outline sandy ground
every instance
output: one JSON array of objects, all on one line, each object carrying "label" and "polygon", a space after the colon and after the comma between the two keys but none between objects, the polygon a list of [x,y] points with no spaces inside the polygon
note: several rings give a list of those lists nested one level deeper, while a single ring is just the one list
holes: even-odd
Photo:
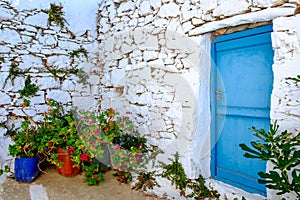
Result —
[{"label": "sandy ground", "polygon": [[[57,173],[55,169],[49,169],[46,174],[41,174],[34,182],[30,183],[19,183],[9,177],[0,187],[0,200],[31,200],[30,188],[37,186],[42,186],[46,189],[47,195],[49,200],[154,200],[159,198],[152,195],[152,196],[147,195],[140,191],[135,191],[131,189],[130,185],[126,184],[120,184],[112,174],[114,172],[110,171],[104,174],[105,181],[98,186],[88,186],[84,181],[84,175],[78,175],[71,178],[62,176]],[[43,199],[42,196],[37,200]]]}]

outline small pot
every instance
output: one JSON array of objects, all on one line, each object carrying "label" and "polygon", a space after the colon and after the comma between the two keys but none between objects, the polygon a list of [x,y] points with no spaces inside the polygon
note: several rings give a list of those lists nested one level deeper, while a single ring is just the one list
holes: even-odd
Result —
[{"label": "small pot", "polygon": [[35,178],[39,175],[40,171],[38,167],[39,161],[40,161],[39,157],[35,157],[31,158],[15,158],[15,166],[14,173],[16,181],[20,182],[24,182],[28,183],[34,181]]},{"label": "small pot", "polygon": [[71,156],[69,152],[66,150],[60,148],[57,150],[58,158],[58,162],[63,162],[62,166],[61,168],[57,166],[56,169],[58,172],[60,174],[67,177],[72,177],[80,173],[80,168],[79,166],[73,167],[74,164],[72,160],[71,161]]}]

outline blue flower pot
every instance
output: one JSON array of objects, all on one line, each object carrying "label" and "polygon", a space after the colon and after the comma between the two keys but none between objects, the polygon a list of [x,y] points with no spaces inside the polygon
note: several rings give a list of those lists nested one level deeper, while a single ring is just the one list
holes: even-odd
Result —
[{"label": "blue flower pot", "polygon": [[15,168],[14,173],[16,181],[21,182],[31,182],[38,176],[40,171],[39,170],[38,165],[39,161],[39,157],[35,157],[33,158],[15,158]]}]

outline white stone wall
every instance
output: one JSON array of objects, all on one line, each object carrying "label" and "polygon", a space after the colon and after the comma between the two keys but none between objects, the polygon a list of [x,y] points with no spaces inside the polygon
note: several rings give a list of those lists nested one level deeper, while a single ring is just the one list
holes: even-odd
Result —
[{"label": "white stone wall", "polygon": [[[272,34],[272,42],[275,53],[274,58],[273,73],[274,71],[274,81],[271,105],[271,116],[272,120],[277,120],[280,126],[279,131],[287,130],[295,134],[299,134],[300,128],[299,119],[300,121],[300,105],[299,101],[300,91],[299,84],[291,80],[286,79],[290,77],[295,77],[300,74],[300,14],[290,17],[282,17],[278,18],[273,21],[274,26],[273,27],[274,31]],[[268,191],[268,196],[275,197],[275,192],[271,190]],[[283,197],[276,197],[276,199],[280,199]],[[289,199],[293,199],[292,195]],[[270,169],[272,166],[268,166]],[[284,197],[288,199],[285,195]]]},{"label": "white stone wall", "polygon": [[[298,85],[286,78],[300,74],[299,66],[300,58],[299,54],[300,40],[299,15],[294,14],[295,8],[300,4],[298,0],[200,0],[140,0],[134,1],[110,0],[106,1],[88,0],[65,1],[59,0],[0,0],[0,57],[6,61],[0,65],[0,123],[17,124],[24,114],[20,110],[22,101],[17,91],[23,88],[25,77],[19,76],[14,80],[14,85],[9,78],[6,85],[3,89],[4,83],[12,63],[18,63],[18,68],[31,75],[33,80],[39,87],[38,95],[30,98],[31,106],[25,111],[36,119],[40,119],[40,114],[48,108],[45,104],[46,98],[55,98],[69,108],[76,106],[80,109],[92,109],[113,107],[122,113],[131,112],[130,116],[137,125],[139,132],[147,137],[150,144],[160,147],[166,153],[158,158],[166,163],[177,150],[189,178],[196,178],[200,173],[206,178],[210,177],[210,143],[209,82],[211,65],[210,52],[211,36],[239,30],[266,23],[273,23],[272,43],[275,51],[273,70],[274,74],[274,86],[271,102],[271,120],[278,120],[282,130],[299,131],[299,118]],[[47,15],[40,10],[49,8],[50,2],[61,3],[64,8],[69,25],[61,30],[55,26],[47,26]],[[75,67],[83,70],[89,74],[88,85],[81,84],[75,75],[66,76],[66,79],[55,79],[45,66],[46,64],[64,69]],[[261,197],[249,194],[211,179],[210,184],[230,199],[243,196],[249,199],[260,199]],[[154,191],[158,194],[181,199],[166,180],[159,180],[163,187]],[[8,139],[3,136],[6,130],[0,127],[0,162],[7,157]],[[82,56],[71,60],[68,53],[83,46],[89,52],[88,59]],[[269,190],[268,199],[280,199]],[[75,35],[73,39],[71,32]]]},{"label": "white stone wall", "polygon": [[[210,55],[211,35],[220,35],[268,23],[274,23],[274,33],[272,33],[272,41],[275,52],[274,63],[274,89],[272,95],[272,101],[271,116],[272,120],[279,120],[282,129],[299,130],[298,115],[300,108],[298,104],[298,85],[284,79],[289,76],[296,76],[299,72],[297,67],[299,50],[299,17],[293,15],[299,1],[293,0],[260,0],[246,1],[226,0],[198,1],[190,0],[186,1],[176,0],[147,0],[129,1],[116,0],[101,2],[99,10],[99,36],[100,46],[99,50],[104,74],[100,84],[103,97],[101,107],[114,107],[123,112],[130,111],[132,119],[136,122],[140,132],[147,137],[150,143],[163,149],[166,153],[158,159],[164,161],[177,151],[180,153],[182,162],[189,178],[196,178],[200,173],[206,178],[210,176],[210,130],[209,95]],[[220,193],[225,194],[229,199],[244,196],[248,199],[263,199],[263,197],[252,195],[217,181],[211,180],[210,182]],[[162,195],[166,193],[171,197],[180,198],[177,193],[173,191],[167,182],[160,180],[164,186],[162,189],[156,188],[155,193]],[[268,191],[268,199],[276,199],[274,193]]]},{"label": "white stone wall", "polygon": [[[50,3],[54,2],[49,0],[35,1],[24,0],[20,1],[12,0],[13,1],[0,0],[0,58],[5,60],[0,65],[0,123],[5,123],[9,128],[14,124],[18,126],[25,115],[21,110],[21,104],[25,98],[20,98],[19,90],[23,89],[26,75],[32,76],[31,81],[39,87],[39,91],[35,96],[27,98],[31,101],[30,107],[25,109],[25,112],[36,120],[41,119],[41,114],[48,109],[45,104],[47,98],[55,99],[65,105],[66,109],[76,106],[80,109],[97,109],[100,98],[98,84],[100,79],[99,75],[95,75],[98,70],[98,47],[96,39],[96,29],[97,1],[90,1],[87,3],[84,1],[71,1],[67,2],[61,1],[55,1],[58,6],[61,2],[67,23],[64,29],[54,25],[50,26],[47,25],[48,15],[42,11],[50,8]],[[68,74],[63,78],[56,78],[49,72],[49,67],[52,69],[61,69],[65,70],[73,68],[84,70],[89,76],[87,84],[82,84],[79,77],[73,74]],[[10,142],[9,138],[5,137],[6,129],[0,127],[0,163],[7,158],[8,154],[7,148]],[[82,56],[70,58],[69,53],[82,47],[88,51],[88,58]],[[20,75],[13,80],[7,78],[13,63],[15,66],[13,68],[26,73],[24,76]]]}]

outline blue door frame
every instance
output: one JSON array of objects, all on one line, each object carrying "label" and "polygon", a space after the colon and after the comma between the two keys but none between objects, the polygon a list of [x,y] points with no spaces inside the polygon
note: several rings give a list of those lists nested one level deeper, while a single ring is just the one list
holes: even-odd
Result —
[{"label": "blue door frame", "polygon": [[260,27],[226,35],[214,38],[212,42],[212,58],[217,66],[211,68],[211,111],[212,115],[211,134],[212,147],[211,172],[213,178],[243,189],[249,192],[266,195],[266,187],[257,182],[259,171],[265,171],[266,163],[258,160],[251,159],[247,159],[243,157],[244,152],[239,148],[239,143],[245,143],[249,145],[250,141],[256,140],[252,133],[248,129],[253,126],[269,129],[270,119],[270,102],[273,80],[272,63],[273,65],[273,52],[271,44],[271,37],[272,25],[268,25]]}]

